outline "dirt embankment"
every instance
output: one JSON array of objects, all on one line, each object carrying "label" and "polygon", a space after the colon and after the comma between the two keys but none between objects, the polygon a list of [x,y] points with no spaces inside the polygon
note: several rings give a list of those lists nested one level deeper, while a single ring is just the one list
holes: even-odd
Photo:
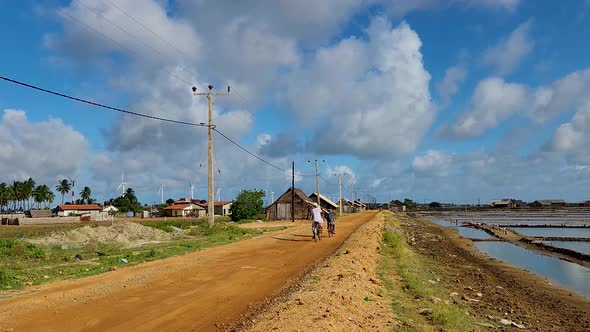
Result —
[{"label": "dirt embankment", "polygon": [[[483,319],[489,316],[524,322],[527,329],[541,331],[590,331],[590,299],[584,297],[562,288],[548,284],[543,278],[523,270],[511,266],[482,254],[475,248],[470,240],[459,237],[456,230],[436,225],[427,221],[408,218],[402,222],[402,227],[414,250],[422,254],[428,262],[442,272],[441,283],[451,292],[456,292],[479,300],[477,301],[466,301],[470,312]],[[475,297],[476,293],[481,293],[482,297]]]},{"label": "dirt embankment", "polygon": [[[277,299],[259,315],[251,319],[246,331],[345,331],[389,331],[398,323],[394,319],[387,299],[381,297],[385,292],[384,287],[379,280],[376,271],[383,226],[383,215],[379,214],[369,222],[359,228],[337,251],[309,273],[305,277],[289,295]],[[321,241],[331,241],[325,238]]]},{"label": "dirt embankment", "polygon": [[151,227],[145,226],[132,222],[123,222],[107,226],[101,226],[95,227],[87,226],[63,232],[55,232],[48,236],[43,238],[26,240],[32,243],[48,245],[59,244],[83,244],[103,242],[109,243],[116,243],[128,246],[151,242],[170,240],[175,235]]}]

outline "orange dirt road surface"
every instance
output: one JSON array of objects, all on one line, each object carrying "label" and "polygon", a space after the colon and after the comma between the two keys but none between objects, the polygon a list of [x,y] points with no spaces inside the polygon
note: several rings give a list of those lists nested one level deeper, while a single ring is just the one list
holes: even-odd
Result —
[{"label": "orange dirt road surface", "polygon": [[251,310],[253,306],[271,298],[290,285],[308,269],[334,252],[359,226],[375,217],[376,212],[366,212],[337,219],[336,236],[332,238],[325,237],[317,243],[312,240],[310,223],[235,243],[167,259],[143,264],[77,280],[64,281],[38,287],[30,293],[0,300],[0,330],[27,331],[201,331],[222,330],[230,326]]}]

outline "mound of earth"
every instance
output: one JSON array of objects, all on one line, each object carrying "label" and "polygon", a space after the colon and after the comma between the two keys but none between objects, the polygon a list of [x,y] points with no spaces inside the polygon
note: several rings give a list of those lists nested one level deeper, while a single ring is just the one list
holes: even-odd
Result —
[{"label": "mound of earth", "polygon": [[100,242],[107,243],[117,243],[125,245],[129,245],[135,242],[146,242],[167,240],[171,239],[173,235],[157,229],[132,222],[123,222],[108,226],[100,226],[96,227],[86,226],[65,232],[54,232],[49,236],[44,238],[27,240],[30,242],[40,244],[48,244],[46,245],[67,243],[76,244],[83,244]]}]

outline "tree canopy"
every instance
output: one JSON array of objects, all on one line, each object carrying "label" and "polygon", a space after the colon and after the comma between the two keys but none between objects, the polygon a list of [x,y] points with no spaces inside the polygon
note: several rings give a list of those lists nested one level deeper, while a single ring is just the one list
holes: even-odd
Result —
[{"label": "tree canopy", "polygon": [[230,216],[233,221],[238,221],[244,219],[249,219],[263,212],[263,202],[262,198],[265,197],[265,192],[262,190],[258,190],[243,190],[237,195],[236,199],[232,204],[230,208]]}]

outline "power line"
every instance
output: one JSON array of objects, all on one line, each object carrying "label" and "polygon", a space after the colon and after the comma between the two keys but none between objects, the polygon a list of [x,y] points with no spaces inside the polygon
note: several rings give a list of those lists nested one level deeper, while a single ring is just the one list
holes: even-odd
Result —
[{"label": "power line", "polygon": [[136,19],[121,8],[109,0],[106,0],[107,2],[130,18],[144,28],[150,32],[159,39],[173,48],[178,52],[183,55],[183,56],[188,57],[186,54],[169,42],[162,37],[160,36],[148,27]]},{"label": "power line", "polygon": [[52,90],[47,89],[3,76],[0,76],[0,79],[16,84],[33,89],[43,92],[72,100],[90,105],[107,109],[118,112],[141,117],[172,123],[192,126],[203,127],[207,127],[206,124],[195,123],[165,118],[131,111],[119,108],[106,105],[88,100],[57,92]]},{"label": "power line", "polygon": [[[132,34],[128,31],[105,16],[101,13],[85,4],[82,0],[77,0],[77,2],[81,4],[89,10],[91,11],[120,30],[124,32],[131,37],[161,56],[164,55],[158,50],[144,41]],[[192,75],[197,79],[197,75],[193,72],[183,66],[176,64],[179,68]]]},{"label": "power line", "polygon": [[[195,123],[165,118],[131,111],[106,105],[81,98],[76,97],[44,88],[17,80],[9,78],[4,76],[0,76],[0,79],[15,84],[50,94],[83,103],[102,108],[122,113],[160,121],[184,125],[200,127],[208,127],[208,125],[201,123]],[[242,150],[261,161],[270,166],[288,174],[292,175],[291,171],[282,168],[266,160],[247,149],[213,126],[213,130],[219,134],[224,138]],[[295,175],[304,176],[311,176],[309,175],[296,173]]]},{"label": "power line", "polygon": [[[145,58],[138,53],[122,44],[118,42],[112,38],[99,31],[93,27],[83,22],[79,19],[73,16],[66,11],[62,9],[61,12],[66,15],[71,19],[91,30],[114,43],[119,46],[127,50],[137,56],[141,58]],[[165,72],[177,79],[185,83],[190,86],[193,84],[175,74],[162,67],[159,69]],[[155,62],[151,61],[153,63]]]},{"label": "power line", "polygon": [[[151,33],[159,39],[174,49],[179,53],[185,57],[188,58],[188,57],[183,51],[178,48],[161,36],[155,32],[147,26],[134,17],[118,6],[109,0],[105,0],[110,4],[135,22],[145,29]],[[234,93],[244,101],[247,103],[251,103],[237,91],[234,89]],[[224,85],[229,85],[226,80]],[[198,76],[194,74],[194,72],[193,75]]]},{"label": "power line", "polygon": [[[291,171],[282,168],[266,160],[250,151],[217,129],[213,128],[214,132],[215,131],[227,140],[238,147],[239,148],[247,153],[252,156],[266,164],[290,175],[294,175]],[[302,176],[312,176],[314,175],[301,174],[295,173],[295,175]]]}]

